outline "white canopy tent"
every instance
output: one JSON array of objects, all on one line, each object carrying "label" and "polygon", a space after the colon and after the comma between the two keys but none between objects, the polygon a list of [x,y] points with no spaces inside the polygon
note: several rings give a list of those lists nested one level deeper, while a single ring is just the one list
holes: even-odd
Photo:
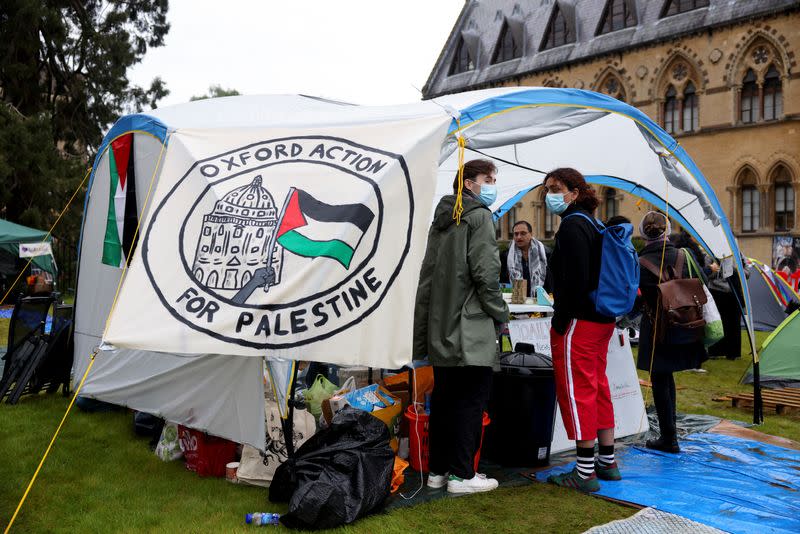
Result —
[{"label": "white canopy tent", "polygon": [[[497,159],[503,169],[495,211],[498,215],[543,179],[533,170],[567,166],[578,168],[592,181],[626,190],[670,211],[717,258],[740,258],[723,212],[710,187],[688,157],[667,134],[634,108],[594,92],[560,89],[514,88],[471,92],[404,106],[362,107],[302,96],[232,97],[199,101],[122,118],[108,133],[96,159],[84,213],[76,311],[75,377],[82,377],[92,354],[101,344],[82,394],[141,410],[258,448],[264,447],[263,357],[307,360],[395,369],[410,361],[414,296],[435,200],[450,191],[456,168],[456,135],[464,135],[468,147]],[[140,224],[135,247],[117,297],[123,269],[103,262],[110,243],[130,241],[134,224]],[[140,223],[119,217],[122,196],[133,188]],[[127,182],[120,170],[127,160]]]}]

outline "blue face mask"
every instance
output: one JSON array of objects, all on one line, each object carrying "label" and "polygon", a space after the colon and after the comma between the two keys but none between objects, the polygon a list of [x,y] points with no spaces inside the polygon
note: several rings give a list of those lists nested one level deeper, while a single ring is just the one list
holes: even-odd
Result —
[{"label": "blue face mask", "polygon": [[548,209],[552,212],[556,214],[561,214],[568,208],[568,204],[564,200],[564,193],[547,193],[546,196],[546,205]]},{"label": "blue face mask", "polygon": [[488,207],[492,205],[496,201],[497,195],[497,189],[495,185],[485,184],[481,184],[481,191],[478,198],[484,205]]},{"label": "blue face mask", "polygon": [[497,198],[497,186],[489,184],[480,184],[481,188],[481,192],[479,195],[475,195],[483,204],[484,206],[488,207],[492,205]]}]

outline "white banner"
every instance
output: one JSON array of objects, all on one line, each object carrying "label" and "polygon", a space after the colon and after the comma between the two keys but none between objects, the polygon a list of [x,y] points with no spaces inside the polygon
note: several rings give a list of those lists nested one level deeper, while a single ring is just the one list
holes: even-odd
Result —
[{"label": "white banner", "polygon": [[35,257],[47,255],[52,255],[52,250],[51,243],[47,242],[41,242],[39,243],[20,243],[19,248],[19,257],[24,258]]},{"label": "white banner", "polygon": [[104,341],[118,347],[178,353],[210,353],[278,357],[395,369],[410,361],[414,299],[430,221],[440,143],[450,119],[442,113],[427,117],[326,129],[243,131],[177,131],[170,139],[164,165],[139,242]]}]

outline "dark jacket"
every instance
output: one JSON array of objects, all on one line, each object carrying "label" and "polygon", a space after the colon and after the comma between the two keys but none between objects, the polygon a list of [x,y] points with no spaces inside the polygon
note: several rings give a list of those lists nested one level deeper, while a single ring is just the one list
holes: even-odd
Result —
[{"label": "dark jacket", "polygon": [[463,196],[464,209],[459,226],[452,218],[455,195],[444,196],[436,209],[434,220],[429,232],[426,254],[422,266],[416,300],[414,323],[414,358],[428,355],[432,365],[447,367],[460,366],[495,366],[498,359],[496,324],[508,321],[509,311],[499,289],[500,262],[491,211],[466,192]]},{"label": "dark jacket", "polygon": [[580,216],[566,217],[571,214],[581,212],[591,217],[590,213],[572,205],[562,215],[562,221],[555,236],[555,244],[549,265],[553,276],[554,315],[551,323],[554,330],[561,334],[565,333],[571,320],[578,319],[601,323],[613,323],[615,318],[602,315],[596,311],[590,295],[598,286],[602,247],[602,239],[597,229],[591,222]]},{"label": "dark jacket", "polygon": [[[702,340],[694,342],[687,342],[687,335],[679,329],[670,329],[666,335],[667,343],[657,343],[655,349],[655,356],[652,371],[660,373],[677,371],[696,368],[707,358],[705,349]],[[657,293],[658,277],[641,266],[640,273],[640,286],[642,298],[637,301],[637,306],[643,308],[640,331],[640,337],[637,367],[641,370],[650,371],[651,356],[653,349],[653,325],[651,317],[647,310],[654,310],[658,299]],[[647,246],[640,252],[639,256],[647,259],[657,267],[661,265],[662,243],[655,243]],[[674,266],[681,251],[668,242],[664,250],[664,266]],[[685,261],[682,277],[688,277],[688,266]]]}]

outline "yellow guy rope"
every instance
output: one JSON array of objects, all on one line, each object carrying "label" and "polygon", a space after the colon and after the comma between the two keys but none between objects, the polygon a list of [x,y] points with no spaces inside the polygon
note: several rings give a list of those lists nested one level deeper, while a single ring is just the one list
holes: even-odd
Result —
[{"label": "yellow guy rope", "polygon": [[88,366],[62,418],[31,479],[23,495],[18,504],[12,517],[3,533],[8,534],[37,477],[61,429],[64,424],[69,413],[77,397],[78,393],[82,387],[95,360],[96,351],[91,354],[91,358]]},{"label": "yellow guy rope", "polygon": [[[64,415],[40,461],[23,495],[18,504],[14,513],[3,534],[8,534],[36,480],[38,475],[74,404],[95,361],[96,349],[91,355],[90,362],[80,382],[77,387]],[[108,317],[103,332],[104,337],[117,303],[122,283],[124,279],[140,227],[142,218],[149,203],[153,185],[162,160],[167,142],[166,138],[162,144],[159,156],[150,181],[144,204],[138,218],[132,241],[123,268]]]},{"label": "yellow guy rope", "polygon": [[[453,218],[456,222],[459,226],[463,210],[463,200],[462,196],[464,187],[464,177],[463,179],[466,140],[462,133],[457,133],[458,153],[457,190],[453,214]],[[457,120],[457,124],[460,130],[460,121]]]},{"label": "yellow guy rope", "polygon": [[[53,230],[69,207],[78,193],[82,188],[92,171],[92,167],[89,167],[81,183],[76,189],[60,213],[58,217],[49,230],[43,241],[47,241],[51,235]],[[0,305],[2,305],[24,273],[33,261],[33,256],[28,261],[15,280],[9,287],[8,291],[5,294],[0,301]]]}]

